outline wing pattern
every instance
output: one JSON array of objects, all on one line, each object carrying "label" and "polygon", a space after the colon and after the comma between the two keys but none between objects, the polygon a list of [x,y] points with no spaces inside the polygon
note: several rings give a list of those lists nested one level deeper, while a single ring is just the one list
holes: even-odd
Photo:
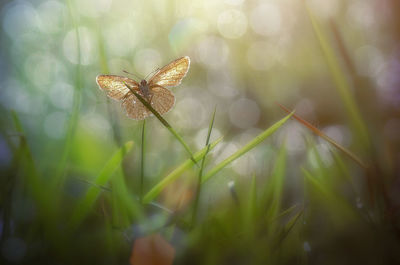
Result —
[{"label": "wing pattern", "polygon": [[[167,113],[173,106],[175,102],[175,98],[171,91],[165,88],[161,87],[157,87],[152,90],[151,97],[151,106],[161,115]],[[151,115],[153,115],[151,111],[147,109],[133,93],[131,93],[123,99],[122,104],[126,112],[128,117],[137,120],[142,120]],[[139,91],[137,92],[143,97],[145,96]]]},{"label": "wing pattern", "polygon": [[125,86],[124,82],[126,83],[133,88],[133,89],[138,90],[139,86],[137,82],[129,78],[115,75],[100,75],[96,77],[96,81],[100,89],[106,91],[108,97],[109,97],[116,100],[121,100],[131,91]]},{"label": "wing pattern", "polygon": [[175,60],[162,68],[149,80],[150,87],[156,85],[166,87],[173,87],[179,85],[184,77],[188,71],[190,64],[190,57],[186,56]]},{"label": "wing pattern", "polygon": [[[179,85],[188,71],[190,64],[190,58],[186,56],[178,59],[161,68],[148,82],[148,88],[150,91],[150,102],[153,108],[161,115],[166,113],[175,105],[175,98],[172,92],[164,87],[173,87]],[[125,110],[128,117],[137,120],[142,120],[151,115],[152,115],[152,112],[146,108],[126,86],[125,83],[129,85],[133,89],[143,97],[145,98],[141,90],[145,89],[134,80],[126,77],[114,75],[100,75],[96,77],[96,81],[100,89],[106,91],[107,96],[115,100],[121,101],[121,104]]]}]

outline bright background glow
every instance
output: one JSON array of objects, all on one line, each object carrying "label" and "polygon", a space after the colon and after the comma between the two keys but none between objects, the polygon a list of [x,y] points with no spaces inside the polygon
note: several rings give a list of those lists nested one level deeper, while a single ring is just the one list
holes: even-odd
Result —
[{"label": "bright background glow", "polygon": [[[67,141],[74,147],[70,151],[67,167],[81,178],[90,181],[101,169],[113,150],[124,142],[132,139],[139,147],[141,123],[127,118],[119,103],[108,99],[96,85],[95,78],[98,74],[123,75],[123,69],[143,78],[156,69],[179,57],[187,55],[191,58],[190,70],[180,86],[171,89],[176,97],[176,105],[165,117],[179,132],[192,148],[197,150],[204,146],[207,129],[215,106],[217,111],[212,140],[223,135],[225,140],[214,152],[218,157],[208,162],[210,167],[232,154],[260,132],[285,115],[274,102],[296,109],[296,113],[315,125],[345,147],[353,148],[357,139],[349,126],[349,121],[311,25],[304,2],[320,23],[353,87],[352,92],[373,135],[384,135],[376,144],[393,147],[390,154],[382,152],[381,156],[391,156],[393,164],[399,163],[400,123],[400,34],[398,30],[400,11],[394,8],[396,1],[366,0],[220,0],[159,0],[141,1],[119,0],[33,0],[2,1],[0,5],[0,104],[2,133],[0,137],[0,166],[11,163],[9,148],[4,144],[6,136],[14,132],[8,114],[14,109],[22,121],[39,169],[50,179],[60,161]],[[316,157],[307,148],[308,131],[292,120],[275,134],[273,138],[231,165],[226,170],[226,178],[221,186],[228,190],[227,181],[249,178],[252,174],[260,175],[269,169],[273,160],[269,159],[284,142],[291,160],[296,166],[306,160],[315,165]],[[154,183],[187,156],[182,148],[156,118],[150,117],[147,124],[148,154],[147,165],[149,183]],[[128,184],[135,189],[139,170],[139,150],[136,146],[125,167],[132,177]],[[325,142],[317,140],[316,147],[328,168],[334,159]],[[9,239],[9,246],[23,246],[8,260],[18,262],[27,249],[18,239]],[[343,44],[336,40],[332,24],[342,36]],[[341,44],[345,48],[352,64],[348,64],[341,50]],[[310,252],[310,245],[306,242],[303,249]],[[288,183],[294,189],[298,180]]]}]

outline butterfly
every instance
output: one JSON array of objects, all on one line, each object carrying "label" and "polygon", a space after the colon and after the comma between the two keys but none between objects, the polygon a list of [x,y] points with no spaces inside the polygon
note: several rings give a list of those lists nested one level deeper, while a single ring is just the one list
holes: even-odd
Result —
[{"label": "butterfly", "polygon": [[153,113],[148,109],[147,109],[125,84],[126,84],[146,100],[160,114],[166,113],[175,105],[175,97],[168,87],[174,87],[179,85],[187,73],[190,66],[190,57],[184,56],[171,62],[155,72],[155,73],[149,80],[143,79],[139,83],[136,81],[127,77],[115,75],[99,75],[96,77],[96,81],[100,89],[104,90],[107,94],[107,96],[115,100],[120,101],[125,110],[128,117],[137,120],[142,120],[151,115]]}]

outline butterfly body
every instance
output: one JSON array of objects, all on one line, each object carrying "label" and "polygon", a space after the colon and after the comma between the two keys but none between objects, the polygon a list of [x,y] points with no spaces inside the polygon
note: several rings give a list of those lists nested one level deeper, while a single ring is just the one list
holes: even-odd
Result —
[{"label": "butterfly body", "polygon": [[148,101],[150,101],[151,93],[149,86],[149,85],[145,79],[143,79],[139,84],[139,89],[140,91]]},{"label": "butterfly body", "polygon": [[[142,120],[153,114],[146,108],[135,96],[130,89],[134,90],[147,100],[159,114],[163,114],[169,111],[173,106],[175,102],[175,98],[172,92],[166,87],[173,87],[179,85],[188,71],[190,64],[190,58],[186,56],[175,60],[158,70],[148,81],[144,79],[139,82],[126,77],[114,75],[100,75],[96,77],[96,81],[100,89],[106,92],[108,97],[121,102],[121,104],[125,109],[128,116],[129,117],[136,120]],[[129,89],[126,84],[130,87]]]}]

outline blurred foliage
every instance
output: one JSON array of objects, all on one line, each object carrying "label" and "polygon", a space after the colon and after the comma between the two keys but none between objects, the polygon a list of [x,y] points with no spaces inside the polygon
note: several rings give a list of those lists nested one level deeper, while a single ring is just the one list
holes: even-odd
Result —
[{"label": "blurred foliage", "polygon": [[[0,2],[0,212],[0,264],[154,264],[160,257],[169,264],[216,264],[400,264],[400,77],[400,2],[396,0],[207,0],[139,1],[117,0],[17,0]],[[107,98],[94,81],[98,74],[124,75],[125,70],[143,78],[156,69],[185,54],[191,58],[191,66],[181,85],[173,89],[176,99],[175,107],[163,117],[167,122],[163,124],[155,117],[148,118],[145,124],[127,118],[119,103]],[[320,131],[304,127],[280,109],[275,101],[295,110],[296,115],[316,126]],[[342,155],[342,147],[368,166],[363,167],[347,156]]]}]

